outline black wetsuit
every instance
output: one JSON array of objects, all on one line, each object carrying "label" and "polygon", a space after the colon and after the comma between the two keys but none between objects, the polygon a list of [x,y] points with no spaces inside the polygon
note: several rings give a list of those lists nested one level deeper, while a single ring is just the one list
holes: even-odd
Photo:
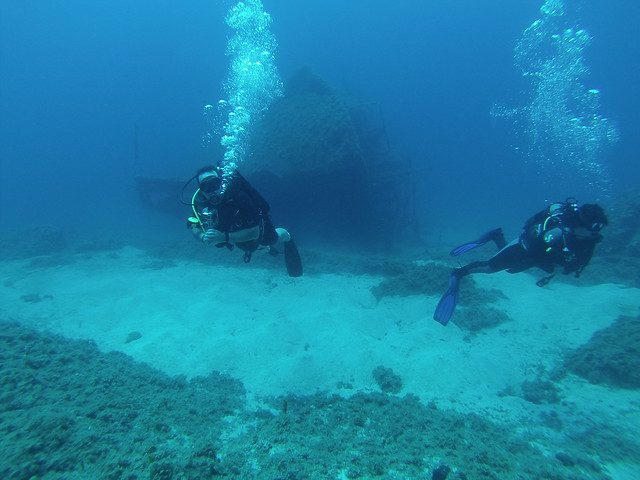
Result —
[{"label": "black wetsuit", "polygon": [[[200,189],[193,198],[195,208],[202,221],[203,215],[203,209],[208,208],[215,213],[214,229],[227,234],[260,226],[260,237],[254,241],[238,243],[239,248],[250,251],[261,245],[271,245],[275,243],[278,237],[269,215],[269,206],[265,199],[255,190],[243,176],[236,172],[233,176],[221,197],[208,198]],[[227,239],[226,243],[219,244],[221,246],[231,246]]]},{"label": "black wetsuit", "polygon": [[591,260],[596,245],[603,239],[599,233],[588,231],[581,223],[574,205],[567,203],[554,204],[531,217],[525,224],[519,238],[507,244],[497,241],[500,251],[487,261],[474,262],[457,270],[456,275],[460,277],[472,273],[491,273],[506,270],[510,273],[518,273],[533,267],[537,267],[551,274],[557,266],[563,267],[563,274],[575,273],[577,277]]}]

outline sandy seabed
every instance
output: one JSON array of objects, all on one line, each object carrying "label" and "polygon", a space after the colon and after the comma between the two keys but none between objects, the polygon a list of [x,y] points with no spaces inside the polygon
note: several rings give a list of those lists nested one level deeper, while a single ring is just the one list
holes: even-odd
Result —
[{"label": "sandy seabed", "polygon": [[[244,265],[213,265],[181,260],[164,262],[132,246],[113,251],[73,256],[73,261],[50,265],[35,264],[28,259],[1,262],[0,312],[4,321],[12,321],[69,338],[93,340],[101,351],[120,351],[167,374],[194,377],[217,371],[239,380],[245,387],[251,408],[263,408],[271,396],[334,393],[347,397],[359,392],[381,391],[371,372],[380,365],[389,368],[403,380],[400,395],[413,394],[424,403],[465,414],[476,414],[499,425],[519,425],[523,432],[537,432],[552,442],[562,442],[560,431],[547,429],[549,411],[570,429],[604,425],[631,438],[640,436],[640,392],[593,385],[571,373],[556,382],[561,400],[556,404],[534,403],[517,394],[520,384],[540,378],[562,365],[564,353],[587,342],[593,333],[612,324],[619,316],[638,316],[640,291],[613,283],[590,286],[553,282],[544,288],[536,288],[534,276],[501,274],[475,277],[479,288],[500,290],[505,295],[493,304],[513,320],[472,335],[453,324],[443,327],[431,319],[438,297],[422,295],[375,298],[370,289],[381,282],[382,276],[325,272],[289,279],[281,268],[260,268]],[[606,464],[606,472],[613,480],[640,478],[640,467],[623,460]]]}]

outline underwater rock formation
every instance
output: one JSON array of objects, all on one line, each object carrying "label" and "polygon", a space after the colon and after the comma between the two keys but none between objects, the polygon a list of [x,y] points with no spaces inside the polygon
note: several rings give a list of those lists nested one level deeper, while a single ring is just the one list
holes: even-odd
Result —
[{"label": "underwater rock formation", "polygon": [[384,393],[399,393],[402,388],[402,380],[400,376],[396,374],[392,369],[380,365],[373,370],[372,375],[377,384]]},{"label": "underwater rock formation", "polygon": [[392,164],[389,155],[375,155],[379,148],[379,136],[385,133],[379,129],[373,136],[362,137],[361,120],[355,117],[347,104],[320,78],[306,69],[298,71],[286,84],[284,96],[274,101],[252,132],[248,156],[242,166],[243,171],[270,202],[275,220],[282,218],[291,229],[325,240],[353,240],[361,242],[365,247],[388,239],[380,238],[380,229],[377,225],[384,224],[388,231],[399,231],[401,225],[414,225],[409,221],[403,221],[402,212],[410,210],[405,196],[408,190],[396,175],[398,168]]},{"label": "underwater rock formation", "polygon": [[[0,236],[0,260],[9,260],[29,258],[46,255],[55,255],[65,251],[69,245],[69,240],[65,234],[60,230],[45,226],[26,228],[21,230],[17,229],[13,231],[3,232]],[[29,242],[24,240],[29,238]]]},{"label": "underwater rock formation", "polygon": [[453,317],[453,323],[459,327],[472,333],[476,333],[482,330],[494,327],[501,324],[513,320],[505,312],[496,308],[486,305],[473,305],[473,306],[461,309],[461,313]]},{"label": "underwater rock formation", "polygon": [[[371,292],[378,301],[389,296],[436,295],[445,289],[447,285],[447,279],[450,269],[438,263],[430,262],[424,265],[418,265],[406,262],[405,263],[397,262],[393,263],[387,262],[384,269],[372,270],[372,274],[382,275],[385,277],[378,285],[371,287]],[[469,282],[470,284],[475,285],[475,283]]]},{"label": "underwater rock formation", "polygon": [[568,354],[565,360],[566,366],[569,370],[585,378],[592,383],[632,389],[640,389],[640,318],[620,317],[610,326],[594,333],[589,342]]},{"label": "underwater rock formation", "polygon": [[[101,353],[93,342],[69,340],[14,324],[0,323],[0,449],[0,479],[44,478],[147,479],[263,478],[276,479],[331,478],[430,478],[443,480],[528,478],[564,480],[605,478],[595,461],[586,466],[589,457],[569,441],[563,454],[575,459],[549,462],[549,456],[531,445],[529,436],[520,437],[512,426],[497,426],[477,415],[466,415],[423,404],[413,395],[400,396],[359,392],[347,398],[320,393],[308,396],[281,395],[268,401],[274,408],[254,411],[247,406],[243,384],[217,372],[188,381],[181,377],[169,377],[120,353]],[[594,442],[588,449],[602,459],[637,458],[637,450],[619,448],[602,451],[604,427],[585,437]],[[619,446],[612,437],[605,442]]]},{"label": "underwater rock formation", "polygon": [[49,334],[41,334],[16,324],[0,323],[0,375],[3,380],[0,389],[0,479],[46,478],[210,478],[223,473],[224,468],[215,456],[225,417],[244,405],[244,389],[239,382],[215,372],[206,377],[188,381],[180,377],[171,378],[120,353],[101,353],[93,342],[68,340]]},{"label": "underwater rock formation", "polygon": [[364,176],[364,162],[355,128],[346,105],[338,98],[323,80],[306,69],[302,69],[287,82],[284,96],[273,103],[257,126],[251,137],[250,156],[243,165],[244,170],[249,174],[254,172],[267,171],[282,178],[293,176],[326,177],[330,179],[351,170]]},{"label": "underwater rock formation", "polygon": [[558,387],[552,382],[538,378],[537,380],[524,381],[521,385],[522,398],[527,401],[536,404],[549,404],[558,403],[560,400],[560,395]]},{"label": "underwater rock formation", "polygon": [[439,465],[432,473],[432,480],[446,480],[448,476],[451,471],[451,468],[446,465]]},{"label": "underwater rock formation", "polygon": [[635,190],[624,195],[613,205],[609,214],[610,220],[610,224],[607,228],[606,235],[606,240],[602,246],[604,252],[615,254],[623,254],[633,257],[640,257],[640,191]]},{"label": "underwater rock formation", "polygon": [[[250,129],[244,160],[238,166],[239,170],[265,198],[271,206],[271,216],[276,224],[283,224],[298,238],[302,235],[323,240],[355,241],[364,248],[389,244],[405,233],[417,236],[418,223],[413,205],[413,193],[409,162],[392,156],[380,110],[374,105],[350,105],[340,97],[320,77],[303,68],[286,83],[284,96],[276,99]],[[135,187],[143,207],[174,215],[189,215],[188,208],[180,205],[176,198],[184,185],[184,180],[137,177]],[[212,153],[211,164],[221,160],[221,152]],[[195,186],[191,185],[183,194],[187,202]],[[385,232],[394,232],[392,238]]]}]

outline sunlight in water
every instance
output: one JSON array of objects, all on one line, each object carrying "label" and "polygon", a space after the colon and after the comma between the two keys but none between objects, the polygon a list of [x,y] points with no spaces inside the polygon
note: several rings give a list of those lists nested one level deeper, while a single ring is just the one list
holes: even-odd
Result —
[{"label": "sunlight in water", "polygon": [[609,119],[600,114],[600,90],[586,88],[582,81],[590,74],[585,61],[584,52],[593,39],[588,32],[568,25],[563,2],[559,0],[547,0],[541,8],[541,18],[535,21],[524,31],[515,48],[515,63],[531,84],[531,99],[527,105],[516,110],[500,107],[493,107],[491,115],[511,118],[528,145],[529,154],[540,166],[542,171],[554,176],[556,180],[564,181],[578,174],[602,196],[608,196],[612,184],[603,160],[610,146],[618,140],[619,134]]}]

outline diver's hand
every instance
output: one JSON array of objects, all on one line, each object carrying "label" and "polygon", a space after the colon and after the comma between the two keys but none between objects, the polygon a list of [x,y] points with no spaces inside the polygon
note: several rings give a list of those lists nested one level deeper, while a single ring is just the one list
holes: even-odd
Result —
[{"label": "diver's hand", "polygon": [[209,229],[204,231],[202,235],[202,242],[206,244],[220,243],[225,241],[225,237],[224,233],[214,229]]}]

